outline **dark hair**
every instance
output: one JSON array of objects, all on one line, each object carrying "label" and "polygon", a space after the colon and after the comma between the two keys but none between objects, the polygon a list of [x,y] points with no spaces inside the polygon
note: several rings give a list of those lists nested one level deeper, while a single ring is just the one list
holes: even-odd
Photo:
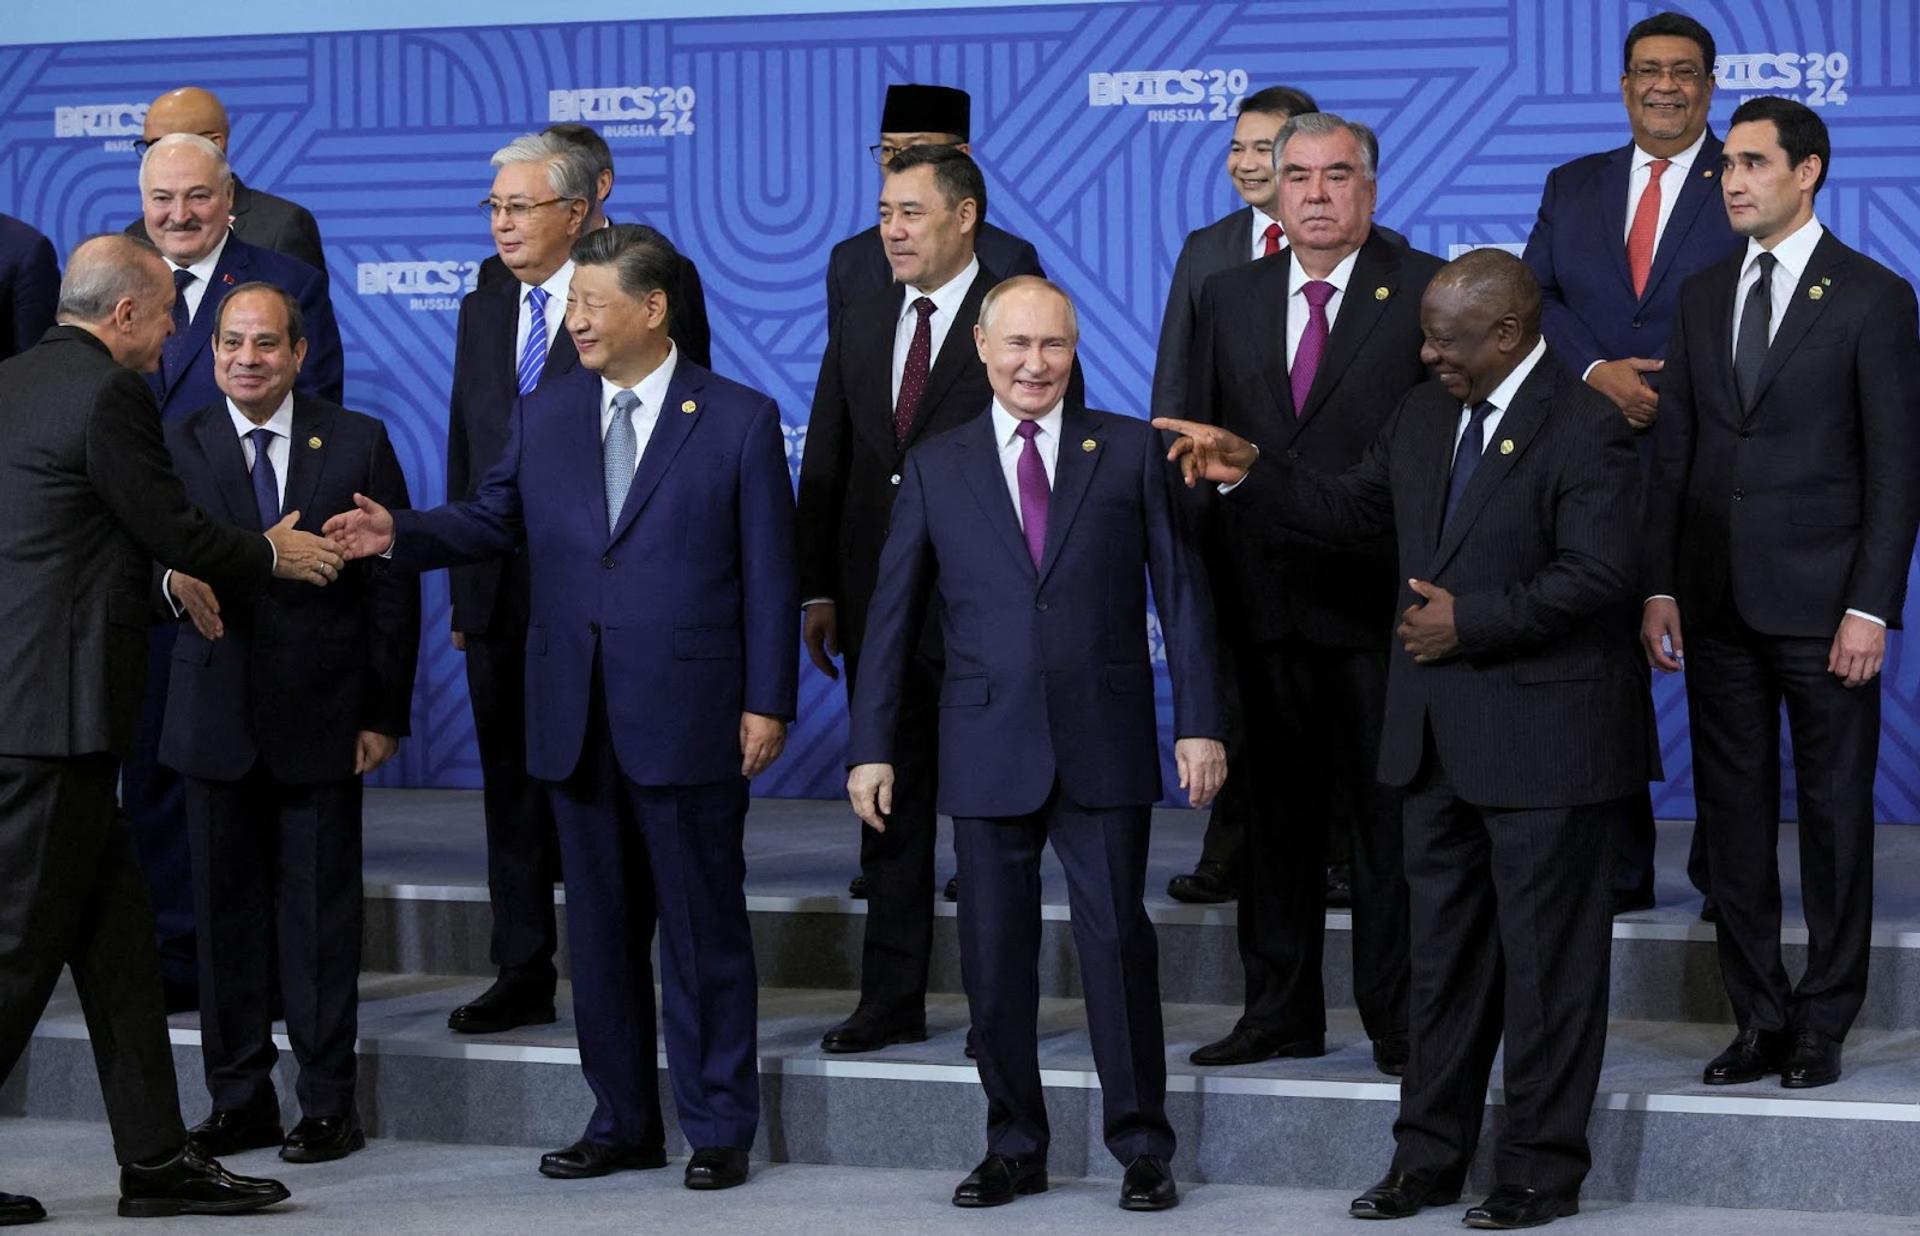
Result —
[{"label": "dark hair", "polygon": [[304,337],[304,326],[301,308],[296,298],[279,285],[264,281],[250,281],[239,285],[229,290],[219,303],[214,324],[214,332],[216,339],[223,327],[224,317],[230,304],[241,294],[258,292],[270,294],[278,298],[285,310],[287,322],[287,346],[291,347],[298,344]]},{"label": "dark hair", "polygon": [[1734,112],[1728,128],[1747,122],[1772,121],[1777,131],[1778,142],[1787,155],[1790,167],[1797,167],[1810,156],[1819,156],[1820,172],[1814,186],[1815,195],[1824,184],[1830,165],[1830,142],[1828,130],[1818,113],[1798,101],[1776,96],[1756,96],[1742,103]]},{"label": "dark hair", "polygon": [[987,192],[983,173],[970,155],[954,146],[938,145],[911,146],[897,153],[886,167],[886,174],[893,175],[923,166],[932,168],[935,181],[948,205],[955,208],[963,200],[970,198],[976,202],[979,223],[987,219]]},{"label": "dark hair", "polygon": [[580,237],[572,246],[571,257],[578,266],[615,266],[622,291],[637,301],[656,289],[663,291],[668,299],[668,323],[672,321],[674,303],[677,296],[680,255],[670,241],[656,229],[642,224],[622,223],[607,226]]},{"label": "dark hair", "polygon": [[1672,11],[1665,11],[1643,19],[1630,28],[1625,40],[1623,52],[1623,72],[1630,66],[1635,46],[1640,39],[1666,36],[1683,38],[1695,42],[1704,57],[1703,72],[1711,79],[1716,63],[1716,46],[1712,35],[1700,22],[1684,14]]},{"label": "dark hair", "polygon": [[609,146],[600,133],[588,125],[576,123],[556,123],[547,127],[544,132],[557,138],[584,153],[591,165],[596,189],[599,174],[614,171],[613,157]]},{"label": "dark hair", "polygon": [[1251,113],[1289,117],[1316,112],[1320,109],[1311,95],[1302,90],[1282,85],[1268,87],[1246,96],[1239,103],[1238,114],[1243,115]]}]

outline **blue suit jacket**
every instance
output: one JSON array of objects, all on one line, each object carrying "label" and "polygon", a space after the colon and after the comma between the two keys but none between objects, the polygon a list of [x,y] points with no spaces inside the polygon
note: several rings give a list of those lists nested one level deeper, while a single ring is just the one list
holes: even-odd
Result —
[{"label": "blue suit jacket", "polygon": [[300,306],[309,350],[294,389],[338,404],[342,399],[343,371],[342,345],[322,274],[304,262],[240,240],[231,234],[188,329],[183,355],[188,358],[177,374],[158,369],[145,377],[159,403],[163,421],[172,421],[224,398],[215,381],[212,342],[218,306],[230,289],[254,280],[273,284],[293,295]]},{"label": "blue suit jacket", "polygon": [[563,781],[580,762],[596,670],[602,674],[613,745],[625,776],[644,785],[704,785],[739,777],[741,712],[792,718],[795,708],[798,611],[792,494],[777,406],[766,396],[701,368],[682,357],[615,527],[609,535],[602,477],[599,374],[581,367],[550,378],[515,404],[507,447],[471,499],[427,511],[396,511],[395,563],[418,570],[497,558],[524,544],[532,579],[526,667],[528,770],[536,779]]},{"label": "blue suit jacket", "polygon": [[1173,685],[1176,732],[1182,737],[1223,737],[1213,618],[1203,566],[1182,524],[1161,436],[1143,421],[1071,405],[1065,408],[1042,565],[1035,570],[1000,465],[990,412],[910,450],[879,572],[852,709],[849,763],[893,762],[904,677],[925,611],[938,608],[946,656],[940,699],[939,809],[953,816],[1006,817],[1038,810],[1058,783],[1067,798],[1088,809],[1147,804],[1161,798],[1153,674],[1147,632],[1147,578],[1151,579]]},{"label": "blue suit jacket", "polygon": [[[1540,283],[1543,296],[1543,333],[1556,355],[1579,376],[1595,361],[1632,357],[1664,358],[1679,287],[1684,279],[1733,253],[1742,241],[1732,230],[1723,207],[1720,181],[1722,142],[1708,132],[1659,241],[1643,295],[1634,296],[1624,243],[1633,145],[1583,157],[1556,168],[1546,180],[1537,220],[1523,255]],[[1658,388],[1660,375],[1650,374],[1649,383]],[[1663,192],[1674,187],[1663,177]]]},{"label": "blue suit jacket", "polygon": [[0,213],[0,361],[29,349],[54,324],[61,274],[55,250],[48,238],[25,222]]}]

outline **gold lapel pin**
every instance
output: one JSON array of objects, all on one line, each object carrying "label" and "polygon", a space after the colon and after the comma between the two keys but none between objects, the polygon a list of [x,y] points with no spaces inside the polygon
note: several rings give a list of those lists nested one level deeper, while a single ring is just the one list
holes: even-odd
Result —
[{"label": "gold lapel pin", "polygon": [[1513,439],[1503,439],[1500,444],[1500,451],[1502,455],[1511,455],[1515,449]]},{"label": "gold lapel pin", "polygon": [[321,448],[323,444],[322,439],[318,436],[311,436],[307,442],[308,448],[317,450]]},{"label": "gold lapel pin", "polygon": [[1085,452],[1093,452],[1096,448],[1097,444],[1094,439],[1088,438],[1081,443],[1081,449]]},{"label": "gold lapel pin", "polygon": [[1807,293],[1810,300],[1818,301],[1823,297],[1823,287],[1816,285],[1809,287]]},{"label": "gold lapel pin", "polygon": [[1374,297],[1377,301],[1384,301],[1388,299],[1390,295],[1390,290],[1384,286],[1375,288]]},{"label": "gold lapel pin", "polygon": [[1702,178],[1710,179],[1713,177],[1714,173],[1713,169],[1709,168],[1702,171]]},{"label": "gold lapel pin", "polygon": [[1820,282],[1822,286],[1831,286],[1831,281],[1830,277],[1822,276]]},{"label": "gold lapel pin", "polygon": [[696,402],[692,400],[685,400],[681,406],[681,411],[687,414],[691,414],[695,412],[697,408]]}]

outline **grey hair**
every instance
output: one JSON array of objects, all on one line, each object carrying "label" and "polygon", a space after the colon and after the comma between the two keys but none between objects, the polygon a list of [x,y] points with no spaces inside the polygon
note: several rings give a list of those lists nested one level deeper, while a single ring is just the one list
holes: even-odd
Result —
[{"label": "grey hair", "polygon": [[113,233],[92,236],[76,247],[69,256],[58,294],[57,317],[63,321],[97,323],[109,317],[120,300],[131,298],[138,300],[160,296],[166,272],[157,248],[143,237]]},{"label": "grey hair", "polygon": [[518,164],[542,163],[546,165],[551,189],[555,197],[567,201],[595,202],[597,172],[592,159],[577,146],[549,133],[524,134],[494,153],[490,161],[496,169]]},{"label": "grey hair", "polygon": [[152,160],[164,151],[183,147],[197,151],[208,156],[214,160],[219,180],[223,186],[230,188],[234,179],[229,162],[225,154],[217,144],[199,134],[182,132],[169,134],[158,139],[148,147],[141,160],[139,182],[142,187],[146,186],[148,169]]},{"label": "grey hair", "polygon": [[999,302],[1004,295],[1023,290],[1047,290],[1057,295],[1066,305],[1069,324],[1076,342],[1079,336],[1079,327],[1076,308],[1071,298],[1057,284],[1038,276],[1015,276],[1000,283],[988,291],[982,300],[977,321],[983,332],[990,331],[992,318]]},{"label": "grey hair", "polygon": [[1282,156],[1286,143],[1296,135],[1322,136],[1345,131],[1353,136],[1363,155],[1363,173],[1368,180],[1376,180],[1379,157],[1379,143],[1376,135],[1370,127],[1329,112],[1310,112],[1291,117],[1283,126],[1275,138],[1273,150],[1276,170],[1282,167]]}]

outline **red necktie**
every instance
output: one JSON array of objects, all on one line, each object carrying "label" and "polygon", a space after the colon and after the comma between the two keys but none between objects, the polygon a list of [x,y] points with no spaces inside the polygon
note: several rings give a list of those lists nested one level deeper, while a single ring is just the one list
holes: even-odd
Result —
[{"label": "red necktie", "polygon": [[1665,159],[1656,159],[1649,166],[1649,180],[1638,202],[1627,240],[1627,253],[1632,283],[1636,297],[1643,294],[1651,268],[1662,198],[1659,179],[1672,161]]},{"label": "red necktie", "polygon": [[1277,223],[1270,223],[1264,231],[1264,249],[1263,256],[1271,256],[1279,252],[1282,233],[1281,225]]},{"label": "red necktie", "polygon": [[893,418],[893,425],[896,443],[903,444],[908,435],[927,384],[931,358],[931,340],[930,317],[936,306],[930,298],[923,296],[912,302],[918,317],[904,366]]}]

